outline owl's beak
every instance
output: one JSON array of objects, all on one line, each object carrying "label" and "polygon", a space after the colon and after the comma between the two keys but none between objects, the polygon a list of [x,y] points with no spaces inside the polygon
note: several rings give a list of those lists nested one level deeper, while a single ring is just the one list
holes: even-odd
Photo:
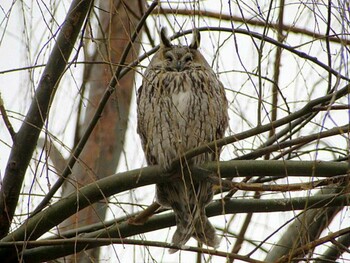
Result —
[{"label": "owl's beak", "polygon": [[181,61],[177,61],[176,66],[176,70],[179,72],[183,70],[184,66],[184,65]]}]

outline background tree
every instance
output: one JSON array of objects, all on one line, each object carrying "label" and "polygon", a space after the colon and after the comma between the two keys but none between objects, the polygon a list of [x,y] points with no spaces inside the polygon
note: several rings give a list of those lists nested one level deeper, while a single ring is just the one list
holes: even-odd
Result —
[{"label": "background tree", "polygon": [[[185,261],[203,261],[289,262],[293,261],[346,262],[349,258],[350,234],[348,213],[349,105],[348,101],[349,85],[349,15],[347,2],[297,2],[279,1],[253,2],[241,1],[209,3],[203,2],[87,1],[32,3],[15,2],[1,5],[3,16],[1,20],[1,84],[1,154],[0,231],[1,235],[0,256],[5,261],[37,262],[62,258],[74,262],[139,260],[160,262],[174,260]],[[144,158],[136,132],[135,100],[132,94],[138,87],[144,67],[157,47],[160,26],[167,26],[176,41],[185,43],[194,26],[202,31],[202,51],[225,85],[230,105],[230,128],[226,138],[190,151],[183,158],[189,158],[220,145],[224,146],[223,162],[204,164],[203,169],[220,171],[221,179],[209,178],[217,183],[215,200],[206,211],[222,237],[220,248],[216,251],[196,247],[193,239],[181,253],[170,256],[164,250],[169,244],[175,221],[170,211],[156,211],[157,206],[153,203],[153,184],[167,179],[160,167],[144,167]],[[177,169],[179,160],[174,160],[172,168]],[[105,247],[100,254],[96,248]],[[194,171],[194,176],[205,176]],[[14,52],[14,43],[20,47]]]}]

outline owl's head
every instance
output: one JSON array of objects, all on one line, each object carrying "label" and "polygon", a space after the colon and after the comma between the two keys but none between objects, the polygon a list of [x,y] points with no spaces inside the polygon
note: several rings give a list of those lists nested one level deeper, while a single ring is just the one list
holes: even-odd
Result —
[{"label": "owl's head", "polygon": [[162,69],[166,71],[181,72],[208,65],[201,53],[197,50],[200,44],[200,34],[199,30],[195,29],[193,31],[192,43],[188,46],[184,45],[172,45],[171,42],[166,33],[166,29],[163,27],[160,32],[160,37],[161,41],[160,48],[153,58],[151,62],[152,68]]}]

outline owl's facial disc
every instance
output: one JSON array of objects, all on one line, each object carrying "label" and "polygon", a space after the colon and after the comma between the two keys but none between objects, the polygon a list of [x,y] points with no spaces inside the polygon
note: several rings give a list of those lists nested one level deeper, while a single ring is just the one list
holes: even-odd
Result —
[{"label": "owl's facial disc", "polygon": [[168,71],[174,71],[181,72],[186,70],[191,69],[193,58],[193,57],[192,53],[187,51],[185,52],[181,52],[175,53],[170,50],[170,51],[164,53],[165,63],[165,69]]}]

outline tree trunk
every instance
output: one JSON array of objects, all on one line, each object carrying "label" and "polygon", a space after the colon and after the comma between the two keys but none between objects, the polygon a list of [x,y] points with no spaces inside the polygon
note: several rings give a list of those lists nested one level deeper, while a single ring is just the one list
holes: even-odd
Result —
[{"label": "tree trunk", "polygon": [[[102,96],[110,81],[117,63],[119,62],[124,49],[128,42],[142,13],[143,1],[135,0],[126,2],[118,1],[98,1],[100,11],[98,17],[100,28],[91,34],[96,39],[92,42],[94,51],[86,57],[88,61],[97,62],[105,61],[105,64],[98,63],[86,64],[83,83],[85,94],[88,102],[82,105],[86,107],[84,114],[82,121],[77,127],[76,137],[81,135],[79,131],[83,132],[90,121]],[[134,72],[131,72],[122,79],[105,108],[103,114],[80,156],[79,162],[74,166],[71,179],[64,183],[62,197],[74,192],[79,191],[79,188],[96,180],[109,175],[115,172],[123,149],[125,134],[127,127],[130,103],[133,90]],[[59,226],[61,231],[95,223],[104,220],[108,201],[103,202],[92,205],[76,214]],[[96,248],[73,256],[75,262],[90,262],[98,259],[100,249]],[[126,62],[130,62],[136,58],[139,45],[135,45]],[[74,140],[79,142],[79,137]]]}]

